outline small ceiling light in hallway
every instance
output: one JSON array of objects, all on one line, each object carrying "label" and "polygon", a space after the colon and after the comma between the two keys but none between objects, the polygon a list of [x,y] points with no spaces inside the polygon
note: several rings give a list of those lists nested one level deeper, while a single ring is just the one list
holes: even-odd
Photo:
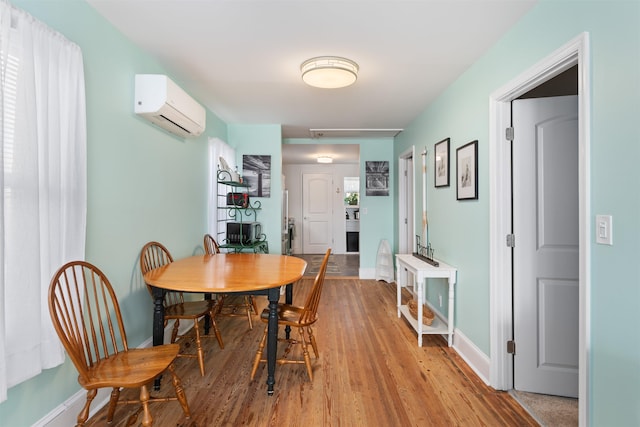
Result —
[{"label": "small ceiling light in hallway", "polygon": [[322,56],[309,59],[301,64],[302,79],[307,84],[314,87],[331,89],[345,87],[351,85],[356,81],[359,69],[358,65],[355,62],[345,58],[330,56]]},{"label": "small ceiling light in hallway", "polygon": [[332,163],[333,161],[332,157],[326,156],[319,156],[321,157],[317,157],[317,162],[320,163],[324,163],[329,164],[327,163]]}]

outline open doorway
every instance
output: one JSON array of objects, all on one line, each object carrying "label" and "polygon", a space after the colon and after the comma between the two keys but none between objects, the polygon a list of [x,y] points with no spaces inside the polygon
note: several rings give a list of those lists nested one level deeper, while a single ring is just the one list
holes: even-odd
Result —
[{"label": "open doorway", "polygon": [[[360,252],[347,252],[347,227],[345,204],[345,177],[360,177],[360,145],[339,143],[333,144],[326,142],[322,144],[282,144],[283,162],[282,168],[289,201],[288,208],[290,218],[294,225],[292,245],[292,255],[304,258],[308,263],[307,275],[314,275],[315,268],[321,261],[323,251],[309,249],[305,252],[305,236],[309,222],[305,222],[304,205],[304,176],[312,174],[329,175],[330,189],[325,195],[327,203],[331,205],[330,213],[325,220],[329,222],[323,225],[330,234],[327,244],[331,245],[332,251],[327,270],[327,276],[359,277]],[[318,163],[317,158],[321,156],[332,158],[332,163]],[[355,217],[355,212],[349,214]]]},{"label": "open doorway", "polygon": [[[323,205],[329,205],[325,217],[321,220],[327,222],[320,225],[326,230],[327,244],[331,246],[333,255],[347,255],[347,242],[344,181],[345,177],[360,177],[359,158],[360,144],[329,143],[319,144],[286,144],[282,145],[283,157],[283,172],[285,184],[289,200],[289,216],[295,224],[294,238],[292,242],[292,251],[293,255],[325,253],[317,248],[309,249],[308,244],[313,242],[308,241],[318,234],[308,234],[306,228],[318,218],[312,218],[304,212],[304,206],[305,194],[309,195],[309,189],[305,189],[305,176],[309,178],[323,176]],[[317,158],[321,156],[332,158],[332,163],[318,163]],[[319,200],[316,194],[307,201]],[[313,180],[314,185],[319,186],[321,181]],[[359,262],[359,253],[352,255]],[[317,226],[321,223],[313,223]],[[355,216],[353,212],[349,214]]]}]

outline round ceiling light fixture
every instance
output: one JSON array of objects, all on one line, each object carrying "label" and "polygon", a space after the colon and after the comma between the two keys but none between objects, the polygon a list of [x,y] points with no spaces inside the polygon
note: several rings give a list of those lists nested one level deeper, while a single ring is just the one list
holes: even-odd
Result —
[{"label": "round ceiling light fixture", "polygon": [[300,68],[303,81],[307,84],[314,87],[332,89],[345,87],[354,83],[357,79],[359,69],[358,64],[351,60],[345,58],[332,56],[321,56],[309,59],[302,63]]},{"label": "round ceiling light fixture", "polygon": [[333,162],[333,158],[325,155],[326,156],[321,156],[317,157],[317,162],[319,163],[328,164]]}]

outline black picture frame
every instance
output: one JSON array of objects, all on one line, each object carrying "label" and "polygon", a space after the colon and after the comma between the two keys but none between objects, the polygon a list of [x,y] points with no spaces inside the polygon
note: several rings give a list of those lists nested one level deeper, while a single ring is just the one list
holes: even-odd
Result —
[{"label": "black picture frame", "polygon": [[271,155],[243,155],[243,183],[248,184],[248,195],[252,197],[270,197],[271,189]]},{"label": "black picture frame", "polygon": [[478,199],[478,141],[475,140],[460,147],[456,150],[456,163],[457,167],[456,176],[456,192],[457,200],[474,200]]},{"label": "black picture frame", "polygon": [[366,182],[365,186],[366,192],[365,191],[366,196],[389,196],[389,161],[365,161],[365,174]]},{"label": "black picture frame", "polygon": [[434,187],[438,188],[450,186],[450,138],[446,138],[434,145]]}]

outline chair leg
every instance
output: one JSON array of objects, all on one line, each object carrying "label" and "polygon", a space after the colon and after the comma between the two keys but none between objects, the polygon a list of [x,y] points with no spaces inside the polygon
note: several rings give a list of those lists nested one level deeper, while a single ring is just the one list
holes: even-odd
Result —
[{"label": "chair leg", "polygon": [[169,365],[168,370],[172,376],[172,380],[175,390],[177,399],[182,407],[184,414],[186,418],[190,418],[190,411],[184,390],[180,379],[175,372],[175,368],[173,363]]},{"label": "chair leg", "polygon": [[108,423],[111,423],[113,419],[118,400],[119,400],[120,393],[120,389],[118,387],[114,387],[112,390],[109,404],[108,409],[107,417],[106,419]]},{"label": "chair leg", "polygon": [[204,353],[202,348],[202,344],[199,330],[198,319],[194,319],[195,339],[196,348],[197,352],[197,356],[200,370],[201,376],[205,376],[204,357]]},{"label": "chair leg", "polygon": [[247,311],[248,320],[250,329],[252,330],[253,329],[252,320],[253,310],[254,310],[251,297],[249,296],[245,296],[244,299],[245,303],[245,307]]},{"label": "chair leg", "polygon": [[89,414],[89,409],[92,402],[97,394],[97,389],[92,389],[87,391],[86,401],[84,406],[80,412],[77,417],[77,422],[76,427],[82,427],[85,423],[88,418]]},{"label": "chair leg", "polygon": [[175,343],[177,339],[179,330],[179,319],[175,319],[172,331],[171,338],[171,343]]},{"label": "chair leg", "polygon": [[262,358],[262,356],[266,342],[268,327],[265,327],[264,332],[257,351],[255,356],[251,374],[251,380],[253,380],[259,364]]},{"label": "chair leg", "polygon": [[304,360],[310,380],[312,381],[313,379],[313,374],[312,370],[310,357],[307,345],[305,338],[304,330],[303,326],[299,328],[300,339],[300,343],[302,347]]},{"label": "chair leg", "polygon": [[224,301],[226,296],[226,294],[217,294],[217,297],[216,310],[215,314],[217,315],[221,313],[224,305]]},{"label": "chair leg", "polygon": [[224,350],[224,346],[221,334],[216,321],[215,318],[217,307],[214,307],[209,314],[210,322],[215,334],[220,348]]},{"label": "chair leg", "polygon": [[248,297],[251,303],[253,314],[258,314],[258,310],[257,306],[256,299],[253,295],[251,295]]},{"label": "chair leg", "polygon": [[318,358],[319,356],[319,354],[316,342],[315,337],[313,334],[312,328],[310,327],[311,326],[307,327],[307,332],[309,339],[310,342],[314,351],[315,357]]},{"label": "chair leg", "polygon": [[142,406],[143,417],[142,420],[142,425],[145,427],[150,427],[153,423],[153,419],[150,412],[149,407],[149,393],[146,385],[140,386],[140,402]]}]

